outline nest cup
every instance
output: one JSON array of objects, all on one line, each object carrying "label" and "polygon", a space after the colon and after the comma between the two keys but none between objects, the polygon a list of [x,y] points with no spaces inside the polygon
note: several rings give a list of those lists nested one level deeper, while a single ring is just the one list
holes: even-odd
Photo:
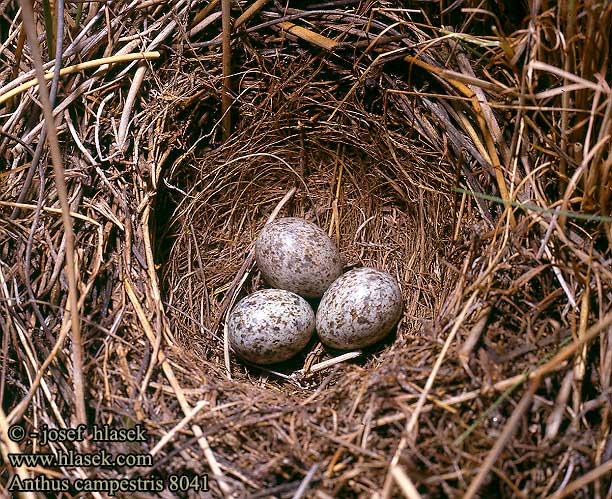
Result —
[{"label": "nest cup", "polygon": [[[177,360],[189,373],[195,389],[205,385],[218,394],[217,403],[236,404],[236,414],[214,413],[208,423],[221,426],[244,413],[267,418],[276,413],[279,425],[293,425],[297,440],[309,438],[308,416],[327,419],[334,413],[351,414],[345,421],[347,431],[363,417],[369,403],[384,411],[386,396],[377,395],[382,380],[391,379],[432,346],[432,327],[457,276],[438,261],[441,254],[449,261],[461,261],[461,254],[453,255],[453,197],[442,192],[451,167],[404,127],[388,127],[380,115],[366,111],[357,95],[336,112],[324,101],[314,102],[305,86],[288,100],[254,108],[241,100],[241,123],[231,139],[216,149],[182,156],[173,165],[168,182],[186,191],[189,196],[173,196],[177,203],[172,222],[175,239],[162,272],[168,313],[182,353]],[[279,375],[248,365],[231,354],[231,382],[228,377],[224,354],[223,323],[233,304],[249,293],[267,286],[249,258],[253,243],[272,212],[292,189],[296,189],[281,207],[278,216],[303,217],[327,231],[341,252],[345,268],[368,266],[386,270],[397,278],[403,292],[404,312],[395,335],[363,356],[297,380],[286,377],[304,367],[305,358],[317,343],[313,341],[302,354],[275,369]],[[287,465],[270,467],[262,481],[270,484],[302,476],[304,467],[312,465],[311,459],[297,447],[279,438],[272,428],[254,424],[240,430],[228,430],[227,436],[257,447],[266,441],[266,460],[282,454]],[[260,468],[260,454],[240,451],[235,457],[244,469]],[[307,444],[330,459],[336,451],[336,444],[323,438]],[[391,454],[398,438],[394,435],[381,440]],[[326,360],[340,352],[319,351],[314,362]],[[296,62],[296,67],[316,63],[306,58]],[[285,84],[300,86],[300,81]],[[308,402],[315,392],[320,395]]]},{"label": "nest cup", "polygon": [[[272,212],[287,193],[295,188],[295,192],[283,206],[278,216],[298,216],[315,223],[329,233],[341,252],[346,268],[368,266],[386,270],[396,277],[402,286],[405,311],[398,333],[400,340],[424,334],[440,309],[451,280],[446,279],[436,256],[449,253],[452,235],[452,211],[450,197],[424,188],[419,168],[426,168],[418,150],[391,151],[383,145],[390,132],[379,125],[375,132],[365,123],[354,122],[344,126],[300,128],[298,119],[289,114],[272,116],[265,124],[254,123],[220,150],[192,160],[199,167],[190,171],[198,179],[192,191],[193,199],[180,206],[176,222],[183,226],[173,247],[166,273],[170,304],[179,311],[173,317],[179,339],[186,350],[217,364],[223,364],[223,323],[229,307],[226,293],[236,276],[241,279],[251,246]],[[232,303],[247,294],[267,286],[253,267]],[[243,370],[238,364],[232,363],[237,373]]]}]

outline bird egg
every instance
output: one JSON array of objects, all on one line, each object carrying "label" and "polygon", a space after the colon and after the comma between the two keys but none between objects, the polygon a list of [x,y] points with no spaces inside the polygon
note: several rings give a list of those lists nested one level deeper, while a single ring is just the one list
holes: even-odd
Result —
[{"label": "bird egg", "polygon": [[284,361],[292,357],[305,347],[313,335],[315,324],[315,315],[309,303],[303,298],[294,293],[285,290],[275,289],[263,289],[247,296],[238,302],[229,315],[227,324],[229,341],[235,352],[245,360],[258,364],[270,364]]},{"label": "bird egg", "polygon": [[264,226],[255,243],[255,251],[256,263],[263,277],[270,286],[291,291],[307,298],[320,298],[330,285],[342,273],[342,265],[339,251],[331,240],[323,230],[314,224],[300,218],[290,217],[280,219]]},{"label": "bird egg", "polygon": [[356,268],[342,275],[333,282],[320,301],[316,316],[317,333],[324,344],[336,349],[359,349],[373,344],[384,338],[398,322],[402,313],[402,303],[401,292],[396,280],[389,273],[371,268]]}]

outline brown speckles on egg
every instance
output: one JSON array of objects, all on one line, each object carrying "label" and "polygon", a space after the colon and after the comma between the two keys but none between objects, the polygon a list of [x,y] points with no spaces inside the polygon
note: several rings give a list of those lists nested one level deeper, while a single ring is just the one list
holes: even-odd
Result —
[{"label": "brown speckles on egg", "polygon": [[306,300],[289,291],[276,289],[265,289],[256,292],[242,299],[231,312],[228,318],[228,330],[230,343],[237,354],[248,361],[259,364],[271,364],[289,359],[305,347],[314,332],[315,322],[314,312]]},{"label": "brown speckles on egg", "polygon": [[342,266],[339,252],[331,240],[322,229],[303,219],[290,217],[280,219],[265,226],[257,239],[255,247],[255,253],[257,265],[265,280],[273,287],[288,290],[308,298],[316,298],[321,296],[329,286],[342,273]]},{"label": "brown speckles on egg", "polygon": [[316,328],[322,342],[331,347],[341,349],[354,349],[366,347],[379,341],[387,335],[399,321],[402,311],[401,293],[397,282],[389,273],[370,268],[359,268],[350,271],[336,279],[323,296],[319,305],[316,317]]}]

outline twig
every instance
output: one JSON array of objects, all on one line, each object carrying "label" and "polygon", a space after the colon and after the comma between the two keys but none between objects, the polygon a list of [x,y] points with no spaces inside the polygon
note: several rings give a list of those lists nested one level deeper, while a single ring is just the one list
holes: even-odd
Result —
[{"label": "twig", "polygon": [[232,101],[231,94],[231,4],[230,0],[221,0],[222,8],[222,54],[223,76],[222,99],[222,109],[223,119],[222,123],[223,133],[223,141],[227,140],[231,134],[231,116],[230,109]]},{"label": "twig", "polygon": [[[159,58],[161,54],[156,51],[148,52],[106,57],[104,58],[93,60],[62,68],[59,73],[60,77],[88,69],[108,64],[127,62],[144,59],[154,59]],[[52,80],[54,76],[54,72],[42,73],[42,67],[40,79],[36,78],[24,83],[0,96],[0,104],[2,104],[11,98],[39,84],[39,82]]]},{"label": "twig", "polygon": [[336,41],[317,33],[313,31],[287,21],[278,24],[281,28],[291,34],[323,49],[330,51],[334,49],[337,45]]},{"label": "twig", "polygon": [[256,0],[245,12],[238,17],[234,24],[234,29],[236,29],[240,26],[246,22],[252,17],[271,0]]},{"label": "twig", "polygon": [[173,438],[175,434],[183,428],[196,416],[199,411],[209,404],[207,400],[200,400],[189,413],[182,418],[180,422],[171,429],[148,453],[154,456]]},{"label": "twig", "polygon": [[146,63],[140,63],[140,64],[134,75],[129,92],[124,104],[119,126],[116,148],[119,152],[123,153],[127,147],[126,140],[130,118],[135,101],[145,76],[148,67]]},{"label": "twig", "polygon": [[395,481],[398,485],[402,491],[406,499],[421,499],[421,496],[412,481],[409,477],[405,472],[401,466],[396,465],[391,468],[391,472]]},{"label": "twig", "polygon": [[612,460],[608,460],[607,462],[603,463],[596,468],[588,472],[579,478],[565,486],[564,488],[549,496],[545,499],[560,499],[569,496],[585,487],[587,485],[602,476],[612,471]]},{"label": "twig", "polygon": [[300,485],[292,497],[292,499],[302,499],[306,492],[311,481],[319,467],[318,463],[313,464],[304,478],[301,482]]},{"label": "twig", "polygon": [[301,371],[304,374],[308,374],[320,371],[327,368],[335,365],[342,362],[356,358],[360,356],[362,352],[360,351],[352,351],[354,352],[349,352],[313,365],[307,370]]}]

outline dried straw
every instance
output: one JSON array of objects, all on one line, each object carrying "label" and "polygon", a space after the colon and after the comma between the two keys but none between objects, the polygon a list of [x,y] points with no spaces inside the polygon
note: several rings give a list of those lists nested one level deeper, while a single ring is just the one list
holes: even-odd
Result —
[{"label": "dried straw", "polygon": [[[35,3],[33,38],[16,3],[2,2],[4,21],[0,98],[2,174],[0,244],[0,449],[3,454],[40,450],[28,442],[9,442],[8,427],[17,423],[28,429],[75,426],[80,420],[120,428],[144,424],[147,442],[86,443],[94,451],[155,454],[152,468],[12,468],[0,472],[0,495],[7,495],[10,477],[124,478],[209,474],[213,497],[610,497],[610,393],[611,391],[612,96],[609,54],[612,7],[604,2],[575,3],[441,2],[409,10],[400,2],[329,1],[307,6],[265,1],[147,2],[52,4],[46,13]],[[247,365],[232,355],[224,335],[224,320],[236,299],[265,285],[252,263],[252,241],[272,214],[302,216],[322,226],[338,244],[347,268],[368,265],[387,269],[400,281],[406,309],[396,333],[381,345],[355,353],[329,351],[314,342],[297,358],[266,370]],[[79,444],[53,442],[45,452],[83,451]],[[57,42],[57,55],[37,63],[34,39],[46,55]],[[38,82],[52,81],[53,110]],[[55,26],[47,41],[42,26]]]}]

